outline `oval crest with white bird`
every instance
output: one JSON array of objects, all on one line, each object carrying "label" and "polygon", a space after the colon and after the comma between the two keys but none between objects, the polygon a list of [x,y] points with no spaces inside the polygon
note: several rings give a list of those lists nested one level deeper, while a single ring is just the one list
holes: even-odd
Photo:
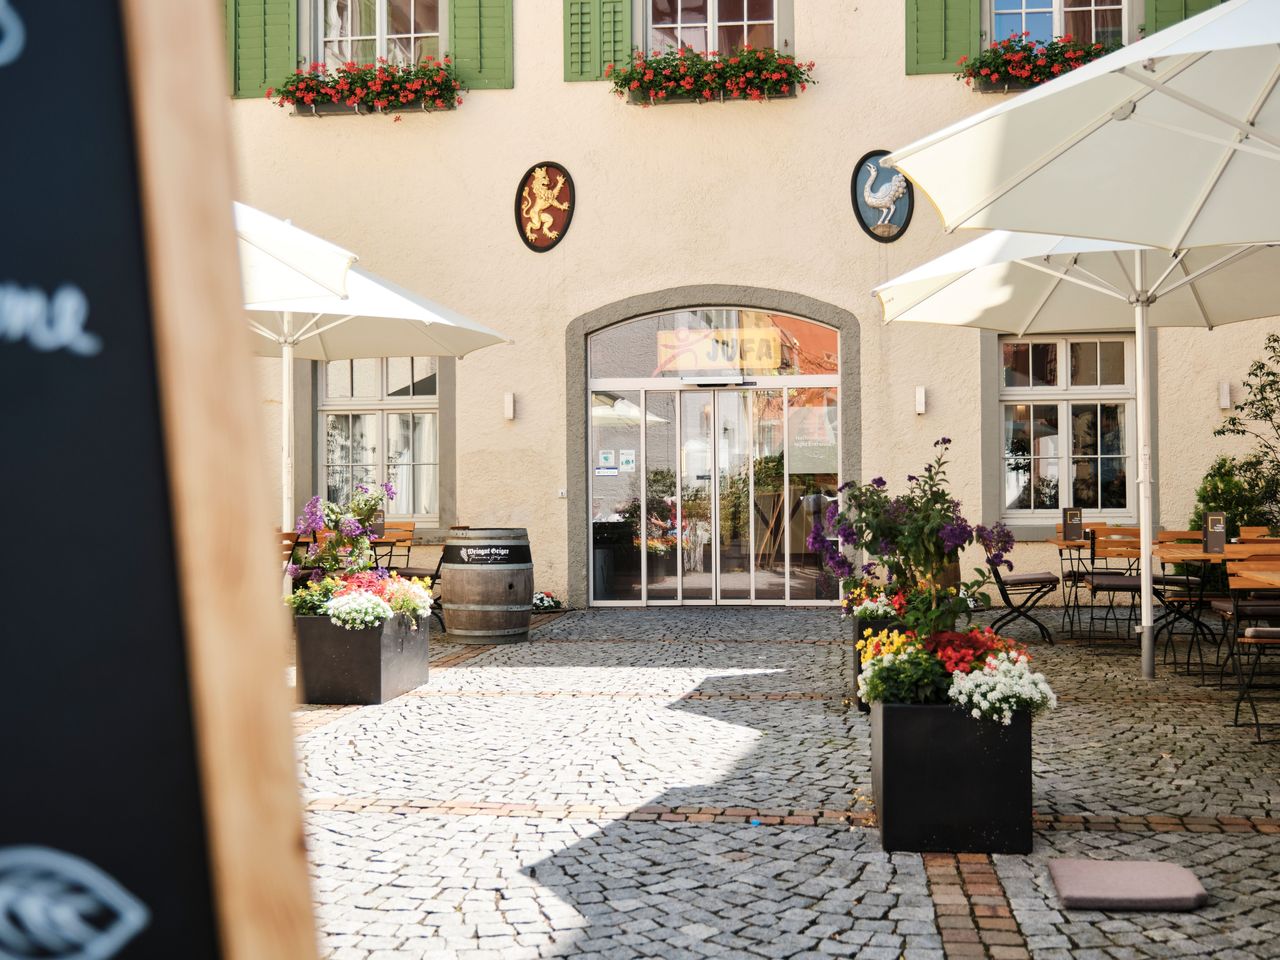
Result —
[{"label": "oval crest with white bird", "polygon": [[914,196],[912,184],[900,173],[890,168],[881,168],[879,160],[888,154],[888,150],[873,150],[860,159],[854,169],[851,185],[852,204],[859,224],[868,235],[878,242],[889,243],[900,238],[909,225],[914,207]]}]

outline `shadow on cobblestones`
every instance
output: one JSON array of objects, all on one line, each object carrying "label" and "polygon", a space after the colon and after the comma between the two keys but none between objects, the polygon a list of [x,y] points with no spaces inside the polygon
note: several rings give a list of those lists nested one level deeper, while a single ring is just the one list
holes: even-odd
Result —
[{"label": "shadow on cobblestones", "polygon": [[[617,820],[523,871],[583,919],[572,942],[543,954],[579,958],[756,956],[798,958],[842,956],[889,960],[942,960],[941,944],[920,856],[882,853],[874,832],[841,824],[812,825],[826,812],[834,816],[850,807],[855,795],[866,789],[867,748],[866,719],[839,699],[800,702],[768,700],[737,702],[716,699],[743,691],[745,676],[716,674],[666,708],[749,731],[751,745],[726,769],[721,763],[704,767],[708,781],[669,789],[651,798],[652,821]],[[786,665],[765,675],[774,691],[804,689]],[[743,815],[750,807],[756,814],[748,824],[715,822],[716,815]],[[752,661],[752,654],[741,649],[726,658],[736,665]],[[843,692],[843,680],[823,684],[831,692]],[[788,816],[810,825],[786,825]]]}]

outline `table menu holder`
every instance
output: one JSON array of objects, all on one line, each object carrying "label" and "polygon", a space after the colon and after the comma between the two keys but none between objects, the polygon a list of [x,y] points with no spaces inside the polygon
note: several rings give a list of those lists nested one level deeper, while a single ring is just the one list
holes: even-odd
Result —
[{"label": "table menu holder", "polygon": [[1064,508],[1062,514],[1062,538],[1067,541],[1075,541],[1084,539],[1084,534],[1082,510],[1075,508]]},{"label": "table menu holder", "polygon": [[1221,512],[1211,512],[1206,514],[1203,532],[1203,547],[1205,553],[1214,554],[1221,554],[1225,553],[1226,535],[1226,514]]}]

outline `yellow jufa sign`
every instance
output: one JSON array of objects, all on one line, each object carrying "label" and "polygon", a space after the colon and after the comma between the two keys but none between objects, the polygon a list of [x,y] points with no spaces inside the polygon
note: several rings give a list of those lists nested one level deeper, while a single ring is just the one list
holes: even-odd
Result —
[{"label": "yellow jufa sign", "polygon": [[657,331],[658,372],[696,372],[716,370],[735,371],[743,370],[778,369],[781,365],[781,335],[775,327],[752,329],[726,330],[681,330]]}]

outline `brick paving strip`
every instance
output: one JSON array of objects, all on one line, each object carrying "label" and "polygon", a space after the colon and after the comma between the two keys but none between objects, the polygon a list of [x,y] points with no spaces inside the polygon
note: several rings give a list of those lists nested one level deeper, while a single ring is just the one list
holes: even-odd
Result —
[{"label": "brick paving strip", "polygon": [[937,922],[947,960],[964,960],[968,958],[988,958],[992,960],[1029,960],[1030,954],[990,857],[985,854],[939,854],[923,854],[931,898],[934,902]]}]

